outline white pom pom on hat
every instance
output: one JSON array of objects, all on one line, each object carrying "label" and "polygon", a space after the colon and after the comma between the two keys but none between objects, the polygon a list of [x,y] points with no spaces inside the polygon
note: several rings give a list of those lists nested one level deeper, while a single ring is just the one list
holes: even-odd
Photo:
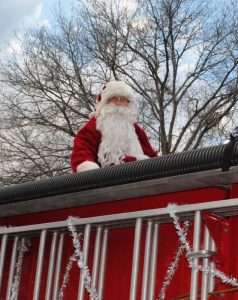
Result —
[{"label": "white pom pom on hat", "polygon": [[101,92],[97,98],[97,101],[101,103],[102,104],[106,104],[110,98],[117,96],[120,97],[126,97],[129,101],[130,102],[134,102],[134,93],[131,87],[124,82],[122,81],[111,81],[104,85],[104,86]]}]

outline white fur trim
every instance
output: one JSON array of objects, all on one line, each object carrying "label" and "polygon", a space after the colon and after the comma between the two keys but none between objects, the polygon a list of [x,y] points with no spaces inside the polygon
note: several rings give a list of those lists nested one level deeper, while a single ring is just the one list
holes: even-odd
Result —
[{"label": "white fur trim", "polygon": [[98,164],[94,162],[90,161],[86,161],[77,166],[77,172],[80,172],[87,171],[100,168]]},{"label": "white fur trim", "polygon": [[105,89],[101,91],[101,102],[102,104],[106,104],[111,97],[117,96],[126,97],[130,102],[134,102],[134,93],[131,87],[124,82],[120,81],[112,81],[108,83],[107,83]]},{"label": "white fur trim", "polygon": [[149,158],[149,156],[143,154],[141,155],[137,155],[136,158],[138,160],[144,160]]}]

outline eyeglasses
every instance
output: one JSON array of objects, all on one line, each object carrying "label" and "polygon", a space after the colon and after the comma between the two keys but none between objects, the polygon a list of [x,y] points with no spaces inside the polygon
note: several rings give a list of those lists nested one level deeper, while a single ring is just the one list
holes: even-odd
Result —
[{"label": "eyeglasses", "polygon": [[108,101],[108,103],[115,103],[128,104],[129,102],[129,100],[125,97],[121,97],[113,96],[115,97],[111,97]]}]

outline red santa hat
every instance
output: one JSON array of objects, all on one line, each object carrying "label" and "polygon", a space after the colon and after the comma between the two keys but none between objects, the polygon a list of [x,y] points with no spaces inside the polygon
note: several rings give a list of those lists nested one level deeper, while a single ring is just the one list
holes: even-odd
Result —
[{"label": "red santa hat", "polygon": [[122,81],[111,81],[104,85],[104,86],[101,92],[97,98],[97,101],[101,103],[103,105],[107,103],[110,98],[118,96],[119,97],[124,97],[128,99],[130,103],[131,102],[134,102],[134,93],[131,87],[124,82]]}]

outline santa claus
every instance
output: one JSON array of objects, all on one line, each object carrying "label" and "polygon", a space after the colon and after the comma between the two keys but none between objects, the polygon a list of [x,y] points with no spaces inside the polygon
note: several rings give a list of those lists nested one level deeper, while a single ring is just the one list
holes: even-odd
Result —
[{"label": "santa claus", "polygon": [[147,159],[150,157],[156,157],[157,153],[153,149],[145,132],[137,123],[137,109],[135,103],[133,90],[125,82],[119,81],[111,81],[105,85],[97,99],[98,103],[96,105],[95,110],[90,116],[91,118],[85,126],[79,131],[74,140],[74,144],[71,159],[71,164],[73,172],[78,172],[85,171],[107,166],[116,165],[132,161]]}]

